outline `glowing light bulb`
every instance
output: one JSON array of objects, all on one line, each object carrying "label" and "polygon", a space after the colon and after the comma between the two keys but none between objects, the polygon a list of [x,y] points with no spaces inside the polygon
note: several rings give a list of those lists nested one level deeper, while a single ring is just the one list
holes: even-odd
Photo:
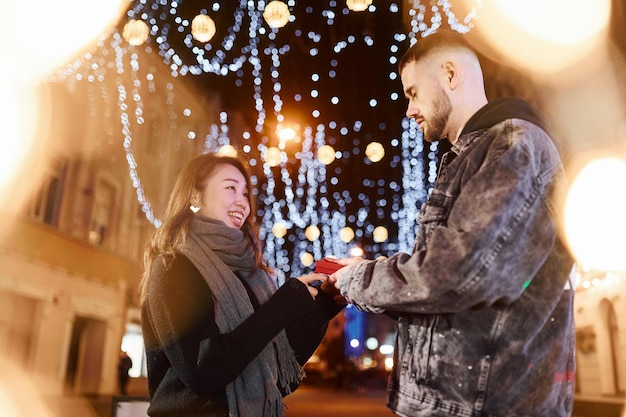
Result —
[{"label": "glowing light bulb", "polygon": [[282,238],[286,235],[287,231],[287,228],[284,222],[280,222],[275,224],[272,226],[272,233],[278,238]]},{"label": "glowing light bulb", "polygon": [[383,145],[378,142],[372,142],[367,145],[365,152],[366,156],[373,162],[379,162],[385,156],[385,151]]},{"label": "glowing light bulb", "polygon": [[278,0],[273,0],[265,6],[265,9],[263,13],[263,17],[270,27],[275,28],[280,28],[284,26],[288,23],[290,16],[288,5]]},{"label": "glowing light bulb", "polygon": [[348,243],[354,239],[355,234],[352,228],[349,227],[345,227],[341,229],[340,234],[340,238],[344,243]]},{"label": "glowing light bulb", "polygon": [[296,136],[296,131],[292,128],[286,127],[282,127],[278,129],[278,135],[281,140],[291,140],[295,138]]},{"label": "glowing light bulb", "polygon": [[373,238],[375,242],[380,243],[386,241],[388,238],[388,230],[383,226],[377,226],[374,230],[373,234]]},{"label": "glowing light bulb", "polygon": [[350,250],[350,255],[353,257],[362,257],[364,253],[363,249],[359,247],[355,247]]},{"label": "glowing light bulb", "polygon": [[265,162],[271,167],[273,167],[278,166],[281,162],[281,151],[279,148],[275,147],[269,147],[266,152],[264,158]]},{"label": "glowing light bulb", "polygon": [[306,267],[308,267],[312,265],[314,261],[314,259],[313,255],[307,252],[305,252],[301,254],[300,259],[301,263]]},{"label": "glowing light bulb", "polygon": [[231,145],[222,145],[218,151],[219,154],[222,155],[227,156],[236,157],[238,153],[236,149],[236,148]]},{"label": "glowing light bulb", "polygon": [[332,163],[335,159],[335,151],[333,147],[329,145],[323,145],[318,149],[317,156],[319,161],[326,165],[328,165]]},{"label": "glowing light bulb", "polygon": [[349,9],[353,11],[363,11],[367,9],[372,3],[372,0],[346,0],[346,4]]},{"label": "glowing light bulb", "polygon": [[124,26],[122,35],[127,42],[132,45],[137,46],[143,44],[147,40],[149,33],[149,28],[143,20],[131,19]]},{"label": "glowing light bulb", "polygon": [[192,25],[191,32],[193,37],[200,42],[206,43],[210,41],[216,32],[216,26],[214,21],[207,15],[200,14],[196,15],[192,21]]},{"label": "glowing light bulb", "polygon": [[317,240],[320,236],[320,232],[319,228],[315,225],[310,225],[312,226],[307,227],[305,231],[305,236],[309,241],[313,241]]}]

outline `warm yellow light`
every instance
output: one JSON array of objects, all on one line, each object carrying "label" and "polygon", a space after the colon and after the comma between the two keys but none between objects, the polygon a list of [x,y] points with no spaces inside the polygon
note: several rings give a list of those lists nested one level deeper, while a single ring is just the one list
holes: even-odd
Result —
[{"label": "warm yellow light", "polygon": [[264,157],[265,162],[271,167],[273,167],[277,166],[281,163],[282,153],[280,149],[276,147],[268,147]]},{"label": "warm yellow light", "polygon": [[286,235],[287,231],[287,228],[284,222],[278,222],[272,226],[272,233],[278,238],[282,238]]},{"label": "warm yellow light", "polygon": [[317,156],[318,160],[324,164],[327,165],[331,164],[335,159],[335,151],[333,147],[329,145],[323,145],[318,149]]},{"label": "warm yellow light", "polygon": [[348,243],[354,239],[355,234],[352,228],[349,227],[345,227],[341,229],[340,234],[340,238],[344,243]]},{"label": "warm yellow light", "polygon": [[265,6],[265,9],[263,13],[264,18],[270,27],[275,28],[280,28],[284,26],[288,23],[290,16],[288,5],[278,0],[273,0]]},{"label": "warm yellow light", "polygon": [[218,154],[226,156],[237,157],[238,153],[235,147],[231,145],[224,145],[219,148],[218,153]]},{"label": "warm yellow light", "polygon": [[383,145],[377,142],[372,142],[367,145],[365,152],[366,156],[373,162],[379,162],[385,156],[385,151]]},{"label": "warm yellow light", "polygon": [[580,172],[572,184],[565,202],[564,220],[567,239],[571,249],[577,259],[584,267],[595,270],[618,271],[626,269],[626,257],[623,250],[626,245],[626,193],[616,191],[615,184],[626,184],[626,161],[618,158],[603,158],[591,161]]},{"label": "warm yellow light", "polygon": [[287,127],[282,127],[278,129],[278,135],[281,140],[285,141],[294,139],[296,136],[296,132],[293,128]]},{"label": "warm yellow light", "polygon": [[[38,156],[34,152],[33,147],[35,140],[35,127],[42,128],[44,134],[48,122],[39,119],[39,104],[32,85],[25,85],[12,81],[0,68],[0,121],[0,182],[0,203],[5,209],[9,206],[3,203],[5,198],[12,200],[13,207],[17,207],[18,200],[16,195],[8,195],[8,187],[16,181],[20,181],[18,189],[26,196],[30,191],[27,185],[31,184],[36,177]],[[16,178],[21,167],[30,160],[31,164],[35,164],[26,177],[22,178]]]},{"label": "warm yellow light", "polygon": [[210,41],[216,32],[216,26],[214,21],[207,15],[200,14],[196,15],[192,21],[191,32],[193,37],[200,42],[206,43]]},{"label": "warm yellow light", "polygon": [[305,231],[305,237],[310,241],[314,241],[318,239],[321,233],[320,232],[319,228],[315,225],[310,225],[312,226],[307,227]]},{"label": "warm yellow light", "polygon": [[363,249],[359,247],[355,247],[350,250],[350,255],[353,257],[362,257],[364,253]]},{"label": "warm yellow light", "polygon": [[22,118],[21,107],[18,98],[18,94],[15,88],[7,78],[0,76],[0,107],[2,110],[0,113],[1,126],[3,131],[0,137],[1,152],[0,153],[0,186],[10,179],[15,171],[20,166],[28,148],[24,146],[23,130],[24,126],[20,122]]},{"label": "warm yellow light", "polygon": [[[2,13],[5,18],[0,26],[0,36],[4,48],[0,64],[15,71],[15,75],[21,78],[29,78],[38,77],[54,68],[63,64],[100,35],[113,28],[127,6],[128,1],[70,0],[51,1],[47,0],[34,0],[30,1],[2,1]],[[80,9],[80,14],[67,12]]]},{"label": "warm yellow light", "polygon": [[313,255],[307,252],[305,252],[301,254],[300,259],[301,263],[306,267],[308,267],[312,265],[314,261],[314,259]]},{"label": "warm yellow light", "polygon": [[373,236],[373,238],[375,242],[380,243],[386,241],[388,238],[388,230],[383,226],[379,226],[374,229]]},{"label": "warm yellow light", "polygon": [[137,46],[143,44],[147,40],[149,33],[149,28],[143,20],[131,19],[124,26],[122,35],[127,42],[132,45]]},{"label": "warm yellow light", "polygon": [[610,16],[611,0],[528,0],[522,1],[500,0],[483,0],[475,30],[489,43],[516,65],[541,73],[548,74],[558,72],[579,61],[594,49],[602,37]]},{"label": "warm yellow light", "polygon": [[372,0],[346,0],[346,4],[349,9],[353,11],[363,11],[367,9],[372,3]]}]

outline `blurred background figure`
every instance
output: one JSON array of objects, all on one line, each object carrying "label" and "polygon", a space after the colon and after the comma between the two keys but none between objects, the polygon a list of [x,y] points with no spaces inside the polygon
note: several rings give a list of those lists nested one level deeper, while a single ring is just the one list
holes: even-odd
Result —
[{"label": "blurred background figure", "polygon": [[127,352],[123,351],[120,354],[120,358],[118,364],[118,385],[120,394],[124,396],[128,395],[127,392],[128,383],[130,378],[129,372],[133,365],[132,361]]}]

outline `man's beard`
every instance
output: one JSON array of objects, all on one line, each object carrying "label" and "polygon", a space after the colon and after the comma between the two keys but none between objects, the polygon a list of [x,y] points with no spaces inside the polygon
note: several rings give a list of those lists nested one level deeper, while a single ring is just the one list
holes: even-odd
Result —
[{"label": "man's beard", "polygon": [[426,125],[428,129],[424,133],[424,139],[429,142],[436,142],[442,139],[443,132],[448,122],[452,108],[450,100],[442,88],[439,87],[433,101],[433,113]]}]

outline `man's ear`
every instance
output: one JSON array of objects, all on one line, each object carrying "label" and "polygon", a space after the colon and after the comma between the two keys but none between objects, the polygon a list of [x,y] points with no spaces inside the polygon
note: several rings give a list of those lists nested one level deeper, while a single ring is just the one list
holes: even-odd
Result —
[{"label": "man's ear", "polygon": [[456,65],[452,61],[447,61],[442,64],[441,68],[445,81],[450,88],[450,89],[454,89],[458,86],[459,82],[459,76]]}]

